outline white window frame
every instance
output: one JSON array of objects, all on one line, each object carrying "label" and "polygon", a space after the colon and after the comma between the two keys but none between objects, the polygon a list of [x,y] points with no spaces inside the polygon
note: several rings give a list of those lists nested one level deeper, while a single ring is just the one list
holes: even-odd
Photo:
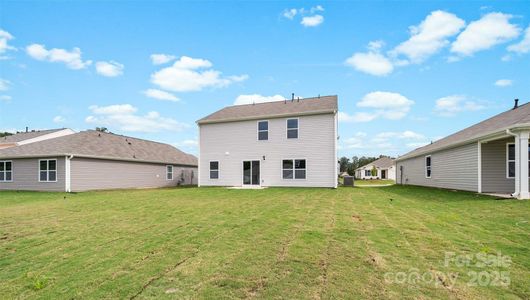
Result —
[{"label": "white window frame", "polygon": [[[506,146],[506,178],[509,179],[514,179],[515,177],[515,175],[512,177],[509,176],[509,163],[512,162],[516,162],[515,158],[512,160],[509,159],[509,147],[510,145],[514,145],[514,149],[515,153],[517,152],[515,148],[515,143],[507,143]],[[517,168],[517,165],[515,165],[515,168]],[[530,177],[530,172],[529,174],[529,179]],[[530,148],[530,144],[529,142],[529,146]],[[529,156],[529,160],[530,162],[530,158]]]},{"label": "white window frame", "polygon": [[[432,176],[432,157],[431,155],[427,155],[424,160],[425,172],[425,178],[430,179]],[[430,158],[430,164],[428,167],[427,164],[427,158]],[[430,171],[430,175],[428,175],[428,170]]]},{"label": "white window frame", "polygon": [[[219,180],[220,178],[220,161],[216,160],[210,160],[208,166],[209,166],[209,170],[208,175],[209,173],[209,179],[212,180]],[[216,177],[218,178],[212,178],[211,175],[211,171],[217,171],[218,176]],[[217,162],[217,169],[211,169],[211,162]]]},{"label": "white window frame", "polygon": [[[57,182],[58,180],[58,164],[57,159],[39,159],[38,162],[38,182],[49,183]],[[47,180],[41,180],[40,175],[41,171],[45,171],[43,170],[41,170],[41,162],[43,161],[47,161],[47,168],[46,172],[47,176]],[[49,180],[49,172],[51,171],[55,171],[56,172],[55,181]],[[55,170],[50,170],[49,167],[49,162],[51,161],[55,161]]]},{"label": "white window frame", "polygon": [[[11,160],[2,160],[1,162],[0,160],[0,164],[4,164],[4,171],[0,171],[4,173],[4,180],[0,180],[0,182],[13,182],[13,177],[14,179],[13,173],[14,175],[13,168],[13,161]],[[6,170],[5,164],[9,162],[10,164],[11,162],[11,170],[9,171]],[[10,172],[11,174],[11,180],[6,180],[6,176],[7,172]]]},{"label": "white window frame", "polygon": [[[166,165],[166,180],[168,180],[169,181],[174,179],[174,169],[173,165]],[[169,167],[172,170],[170,171],[169,172]],[[171,178],[169,178],[169,175],[171,175]]]},{"label": "white window frame", "polygon": [[[295,140],[300,138],[300,129],[299,131],[300,126],[300,122],[299,118],[287,118],[286,121],[286,136],[287,140]],[[288,121],[290,120],[294,120],[296,119],[297,121],[297,125],[296,129],[297,133],[297,137],[295,138],[289,138],[288,135],[289,130],[294,130],[294,128],[289,128],[288,125]]]},{"label": "white window frame", "polygon": [[[257,127],[257,140],[260,141],[268,141],[269,139],[269,127],[270,123],[269,120],[259,120],[256,125]],[[267,130],[260,130],[259,127],[259,123],[261,122],[267,122]],[[262,132],[267,132],[267,139],[263,140],[260,140],[259,137],[259,133]]]},{"label": "white window frame", "polygon": [[[281,162],[281,176],[282,180],[307,180],[308,174],[307,158],[293,158],[295,159],[288,158],[284,158],[286,159],[281,159],[280,164]],[[295,162],[295,160],[304,160],[306,165],[304,169],[296,169]],[[293,165],[292,169],[284,169],[283,166],[283,162],[284,160],[288,160],[292,161],[292,165]],[[293,178],[284,178],[283,173],[284,170],[292,170],[293,172]],[[296,178],[296,170],[304,170],[305,172],[305,178]]]},{"label": "white window frame", "polygon": [[367,177],[371,177],[372,175],[371,174],[371,170],[366,169],[364,170],[365,172],[364,176]]},{"label": "white window frame", "polygon": [[[506,178],[509,179],[514,179],[515,177],[515,173],[513,177],[509,175],[509,164],[510,162],[514,162],[515,168],[517,168],[516,164],[515,155],[516,151],[515,147],[515,143],[507,143],[506,146]],[[513,145],[514,147],[514,159],[512,160],[509,159],[509,149],[510,145]]]}]

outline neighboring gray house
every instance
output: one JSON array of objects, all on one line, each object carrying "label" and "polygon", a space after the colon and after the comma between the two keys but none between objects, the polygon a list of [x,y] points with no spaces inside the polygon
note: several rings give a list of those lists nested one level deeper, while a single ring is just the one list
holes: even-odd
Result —
[{"label": "neighboring gray house", "polygon": [[[355,177],[358,179],[387,179],[396,180],[396,175],[395,164],[394,159],[384,156],[374,161],[355,170]],[[375,175],[372,175],[371,170],[375,167],[376,171],[377,171]]]},{"label": "neighboring gray house", "polygon": [[397,183],[473,191],[481,193],[497,193],[510,194],[520,199],[529,199],[529,144],[530,122],[530,104],[517,106],[517,99],[514,108],[426,146],[419,148],[396,159],[397,177]]},{"label": "neighboring gray house", "polygon": [[135,188],[148,188],[195,184],[197,180],[197,158],[183,152],[170,145],[108,133],[89,130],[81,132],[0,150],[0,190],[64,191],[71,192],[106,189]]},{"label": "neighboring gray house", "polygon": [[199,186],[271,186],[326,187],[337,188],[337,95],[312,98],[291,100],[226,107],[196,122],[199,127]]},{"label": "neighboring gray house", "polygon": [[72,130],[67,128],[60,128],[62,129],[40,130],[36,130],[28,131],[26,128],[26,132],[18,132],[15,134],[3,137],[0,138],[0,149],[3,149],[22,145],[40,141],[44,140],[58,137],[75,133],[76,132]]}]

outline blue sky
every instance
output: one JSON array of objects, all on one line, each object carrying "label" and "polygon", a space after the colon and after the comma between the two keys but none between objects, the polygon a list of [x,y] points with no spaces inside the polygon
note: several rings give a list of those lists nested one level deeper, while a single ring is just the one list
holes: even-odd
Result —
[{"label": "blue sky", "polygon": [[128,2],[58,2],[0,1],[0,130],[22,130],[27,126],[34,129],[66,127],[81,131],[103,125],[113,132],[170,143],[188,152],[196,153],[196,120],[225,106],[239,103],[277,100],[295,94],[302,97],[335,94],[339,96],[340,120],[340,155],[399,155],[510,108],[515,97],[527,103],[530,97],[530,3],[522,1],[416,2],[395,1],[347,2]]}]

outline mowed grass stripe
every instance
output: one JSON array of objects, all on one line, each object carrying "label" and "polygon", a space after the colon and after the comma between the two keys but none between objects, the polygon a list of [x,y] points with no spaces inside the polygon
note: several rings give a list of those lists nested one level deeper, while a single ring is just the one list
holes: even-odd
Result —
[{"label": "mowed grass stripe", "polygon": [[[349,188],[331,189],[273,188],[262,190],[232,190],[221,188],[195,188],[92,192],[67,195],[60,193],[0,192],[0,298],[135,298],[139,299],[156,298],[301,298],[323,299],[344,298],[528,298],[530,271],[530,206],[528,201],[502,200],[466,193],[406,186],[394,186],[381,188]],[[512,257],[513,263],[509,269],[512,282],[509,287],[471,287],[462,279],[452,288],[430,284],[392,284],[385,282],[385,273],[403,271],[415,268],[423,272],[434,270],[458,272],[464,276],[469,269],[452,265],[446,268],[442,265],[445,251],[464,254],[501,252]]]}]

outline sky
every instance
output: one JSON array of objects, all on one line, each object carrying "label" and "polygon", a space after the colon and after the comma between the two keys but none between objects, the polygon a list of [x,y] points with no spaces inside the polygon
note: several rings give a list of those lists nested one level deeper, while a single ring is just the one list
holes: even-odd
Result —
[{"label": "sky", "polygon": [[339,95],[339,156],[400,155],[511,108],[515,97],[525,103],[530,101],[530,1],[371,1],[297,2],[279,1],[218,2],[120,1],[109,2],[23,1],[0,1],[0,131],[20,131],[26,129],[71,128],[78,131],[104,126],[115,133],[169,143],[187,152],[197,154],[197,128],[195,121],[225,106],[290,98],[292,93],[301,98],[322,95]]}]

